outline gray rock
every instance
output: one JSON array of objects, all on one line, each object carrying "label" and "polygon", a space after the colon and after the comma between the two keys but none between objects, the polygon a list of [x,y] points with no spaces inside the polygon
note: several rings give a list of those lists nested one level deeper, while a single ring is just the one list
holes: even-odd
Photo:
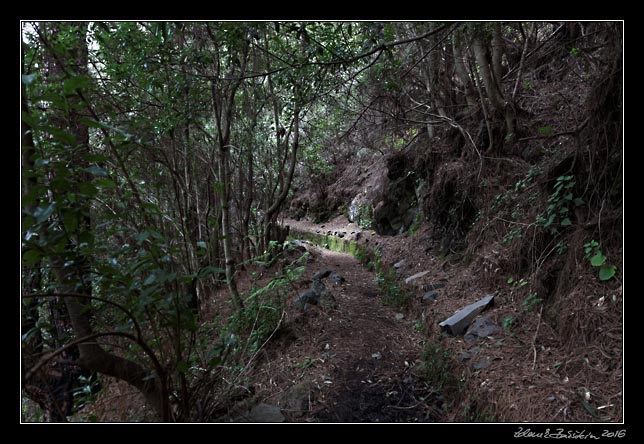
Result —
[{"label": "gray rock", "polygon": [[248,417],[248,422],[267,423],[284,422],[285,418],[280,411],[279,407],[263,403],[261,403],[252,408]]},{"label": "gray rock", "polygon": [[436,300],[438,296],[438,293],[435,291],[429,291],[425,293],[422,298],[422,302],[432,302]]},{"label": "gray rock", "polygon": [[475,355],[481,350],[481,346],[475,346],[464,352],[460,353],[459,358],[460,362],[464,363]]},{"label": "gray rock", "polygon": [[310,304],[317,305],[319,300],[320,296],[314,289],[309,289],[294,299],[294,305],[302,310],[306,309],[305,308],[306,304]]},{"label": "gray rock", "polygon": [[345,278],[341,275],[334,271],[329,276],[329,281],[334,284],[342,284],[344,281],[345,283]]},{"label": "gray rock", "polygon": [[309,409],[309,404],[311,391],[309,385],[305,383],[300,383],[291,388],[286,395],[284,399],[284,403],[285,407],[284,411],[294,416],[298,417],[304,415]]},{"label": "gray rock", "polygon": [[397,320],[401,320],[404,319],[404,314],[400,313],[398,313],[395,315],[395,319]]},{"label": "gray rock", "polygon": [[312,279],[315,283],[315,281],[319,281],[329,276],[334,271],[331,269],[325,269],[317,272],[312,276]]},{"label": "gray rock", "polygon": [[449,318],[441,322],[439,325],[443,330],[447,331],[456,336],[463,334],[474,318],[483,310],[493,303],[494,297],[493,295],[489,295],[476,302],[465,307],[457,312]]},{"label": "gray rock", "polygon": [[346,233],[344,232],[339,232],[338,235],[338,237],[343,238],[345,237]]},{"label": "gray rock", "polygon": [[318,280],[314,280],[310,289],[314,291],[316,294],[318,299],[324,294],[328,291],[325,285],[322,281]]},{"label": "gray rock", "polygon": [[398,262],[394,264],[394,268],[397,269],[401,268],[402,267],[406,264],[407,260],[405,259],[403,259]]},{"label": "gray rock", "polygon": [[495,324],[489,316],[481,316],[474,320],[470,326],[467,330],[464,337],[464,341],[467,343],[471,343],[475,342],[478,338],[484,338],[502,332],[502,328]]},{"label": "gray rock", "polygon": [[405,283],[408,284],[412,283],[413,281],[426,275],[430,272],[428,271],[423,271],[425,272],[420,272],[413,275],[405,279]]}]

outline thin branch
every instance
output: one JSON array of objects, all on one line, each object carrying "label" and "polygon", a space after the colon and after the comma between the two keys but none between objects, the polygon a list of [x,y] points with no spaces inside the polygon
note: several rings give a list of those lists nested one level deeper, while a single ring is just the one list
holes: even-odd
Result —
[{"label": "thin branch", "polygon": [[[451,23],[421,35],[382,44],[367,51],[357,55],[349,59],[334,60],[326,62],[318,62],[314,61],[303,63],[289,64],[285,67],[277,68],[273,70],[239,77],[225,77],[219,80],[241,80],[267,76],[291,68],[295,68],[299,69],[308,66],[332,66],[346,64],[350,64],[370,56],[376,53],[381,53],[387,49],[421,40],[430,36],[441,32],[455,24]],[[265,52],[267,51],[254,43],[253,45]]]},{"label": "thin branch", "polygon": [[257,355],[265,346],[272,338],[277,331],[278,331],[281,326],[283,320],[286,313],[287,312],[283,310],[279,321],[277,325],[273,331],[270,335],[264,342],[255,352],[234,381],[232,382],[234,383],[245,373],[252,362],[253,362]]},{"label": "thin branch", "polygon": [[576,128],[572,130],[565,131],[549,135],[541,135],[531,136],[519,139],[517,141],[523,141],[539,139],[546,139],[569,135],[575,135],[582,131],[588,123],[590,119],[590,115]]},{"label": "thin branch", "polygon": [[533,355],[533,365],[532,369],[534,370],[536,367],[537,352],[536,345],[536,341],[541,323],[543,305],[542,305],[539,312],[538,319],[538,323],[536,331],[532,341]]},{"label": "thin branch", "polygon": [[511,96],[511,101],[514,102],[518,88],[520,82],[523,75],[523,69],[527,51],[529,40],[525,34],[521,25],[521,32],[524,38],[524,42],[518,68],[518,73],[513,90]]},{"label": "thin branch", "polygon": [[[540,44],[538,46],[525,56],[525,60],[529,58],[533,55],[540,49],[558,33],[565,25],[565,23],[562,23],[557,29]],[[511,76],[518,68],[519,70],[519,65],[509,71],[504,77],[503,75],[503,80],[505,80]]]},{"label": "thin branch", "polygon": [[137,333],[137,337],[142,340],[142,332],[137,320],[130,311],[120,304],[110,300],[99,297],[86,295],[87,294],[68,292],[49,292],[47,293],[30,293],[22,296],[23,299],[45,297],[70,297],[87,299],[100,301],[114,306],[123,311],[133,322]]}]

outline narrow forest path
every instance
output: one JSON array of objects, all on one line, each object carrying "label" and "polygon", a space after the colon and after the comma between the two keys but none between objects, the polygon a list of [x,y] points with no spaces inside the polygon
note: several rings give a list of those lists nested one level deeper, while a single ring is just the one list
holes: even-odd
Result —
[{"label": "narrow forest path", "polygon": [[421,355],[423,337],[417,329],[418,321],[383,304],[374,273],[364,268],[352,255],[333,251],[310,244],[305,245],[313,257],[302,279],[307,287],[313,274],[329,268],[344,277],[344,282],[322,281],[337,303],[335,307],[312,306],[303,312],[293,305],[289,306],[287,320],[280,332],[266,348],[265,359],[257,368],[259,379],[267,382],[256,390],[257,397],[267,403],[278,405],[288,421],[299,422],[432,422],[440,420],[440,396],[422,377]]}]

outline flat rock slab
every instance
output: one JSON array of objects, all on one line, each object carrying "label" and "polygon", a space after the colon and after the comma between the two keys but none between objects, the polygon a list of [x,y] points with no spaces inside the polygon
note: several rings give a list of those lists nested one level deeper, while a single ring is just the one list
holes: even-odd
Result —
[{"label": "flat rock slab", "polygon": [[438,292],[434,291],[429,291],[425,293],[422,298],[422,302],[431,302],[435,301],[438,297]]},{"label": "flat rock slab", "polygon": [[261,403],[251,409],[250,413],[248,416],[248,422],[266,423],[283,422],[285,421],[285,417],[282,414],[278,406]]},{"label": "flat rock slab", "polygon": [[398,262],[394,264],[394,268],[397,269],[401,268],[402,267],[406,264],[407,260],[405,259],[403,259]]},{"label": "flat rock slab", "polygon": [[449,318],[441,322],[439,325],[443,330],[447,331],[456,336],[462,335],[475,317],[486,308],[493,303],[494,297],[493,295],[489,295],[476,302],[465,307],[457,312]]},{"label": "flat rock slab", "polygon": [[428,271],[423,271],[425,272],[420,272],[405,279],[405,283],[408,284],[412,283],[413,281],[426,275],[430,272]]}]

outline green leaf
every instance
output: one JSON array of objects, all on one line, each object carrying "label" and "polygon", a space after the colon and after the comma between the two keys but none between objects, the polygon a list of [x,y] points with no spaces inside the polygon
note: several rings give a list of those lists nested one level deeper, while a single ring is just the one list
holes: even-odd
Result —
[{"label": "green leaf", "polygon": [[99,186],[106,189],[112,189],[116,188],[116,186],[115,182],[110,179],[99,179],[94,183]]},{"label": "green leaf", "polygon": [[75,233],[78,228],[79,224],[79,216],[77,212],[69,209],[65,209],[61,211],[64,225],[68,233]]},{"label": "green leaf", "polygon": [[579,198],[575,198],[573,201],[573,203],[577,206],[579,206],[583,204],[584,203],[583,199]]},{"label": "green leaf", "polygon": [[139,244],[139,245],[145,241],[150,235],[151,234],[147,231],[142,231],[144,232],[139,233],[136,238],[137,244]]},{"label": "green leaf", "polygon": [[79,185],[79,190],[80,194],[88,196],[92,196],[97,195],[98,191],[93,183],[88,182],[84,182]]},{"label": "green leaf", "polygon": [[71,94],[76,90],[83,89],[87,87],[89,83],[89,78],[85,76],[75,76],[77,77],[72,77],[63,81],[63,92],[66,94]]},{"label": "green leaf", "polygon": [[22,77],[22,81],[25,85],[29,85],[35,81],[37,74],[35,73],[33,74],[23,74]]},{"label": "green leaf", "polygon": [[546,228],[551,225],[554,221],[556,216],[555,214],[551,214],[546,223],[544,224],[544,228]]},{"label": "green leaf", "polygon": [[150,285],[154,283],[157,279],[157,277],[155,274],[151,274],[143,283],[143,285]]},{"label": "green leaf", "polygon": [[86,153],[81,155],[81,157],[89,162],[103,162],[107,160],[107,157],[101,154],[90,153]]},{"label": "green leaf", "polygon": [[23,263],[26,266],[30,266],[34,265],[39,261],[42,256],[40,252],[39,251],[34,249],[30,249],[23,253],[22,257]]},{"label": "green leaf", "polygon": [[102,168],[96,165],[91,166],[83,169],[83,171],[87,172],[95,176],[103,177],[107,177],[108,173]]},{"label": "green leaf", "polygon": [[34,211],[33,215],[35,218],[37,223],[42,223],[46,221],[53,212],[55,208],[55,202],[53,202],[48,205],[43,207],[39,207]]},{"label": "green leaf", "polygon": [[602,253],[601,251],[598,251],[590,260],[592,266],[596,266],[595,267],[603,265],[606,260],[606,258]]},{"label": "green leaf", "polygon": [[616,267],[613,265],[602,265],[600,269],[599,274],[600,280],[605,281],[609,280],[610,279],[615,275],[616,271]]},{"label": "green leaf", "polygon": [[561,225],[564,226],[568,226],[572,225],[572,224],[569,218],[566,218],[562,220]]},{"label": "green leaf", "polygon": [[156,204],[148,202],[144,203],[143,202],[142,208],[145,209],[148,214],[152,215],[156,215],[160,214],[160,212],[159,208]]}]

